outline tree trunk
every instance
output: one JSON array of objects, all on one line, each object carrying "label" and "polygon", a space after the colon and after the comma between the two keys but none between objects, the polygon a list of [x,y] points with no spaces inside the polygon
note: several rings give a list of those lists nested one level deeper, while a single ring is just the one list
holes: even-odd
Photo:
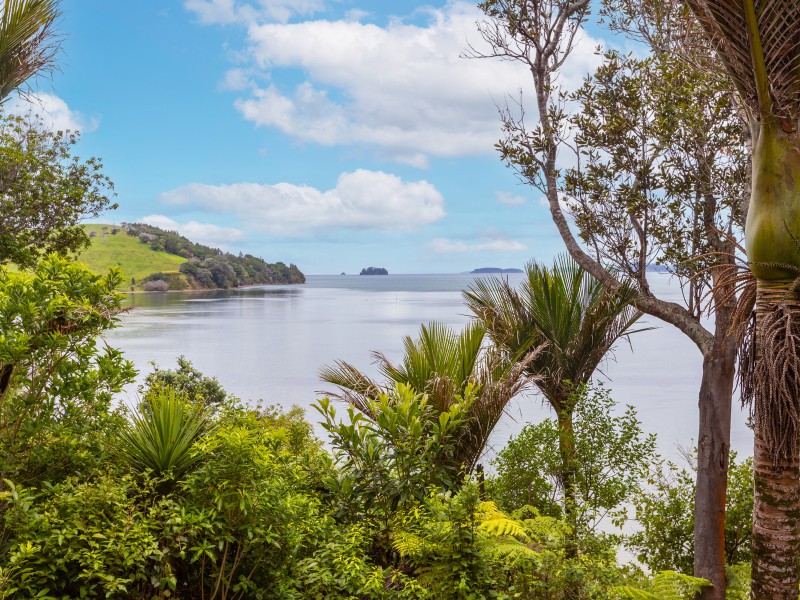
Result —
[{"label": "tree trunk", "polygon": [[558,414],[559,451],[561,460],[561,471],[560,475],[564,496],[564,505],[565,519],[571,530],[566,540],[565,555],[567,559],[576,558],[578,554],[578,546],[577,542],[578,536],[577,501],[575,487],[576,473],[574,435],[571,412],[563,409]]},{"label": "tree trunk", "polygon": [[725,522],[725,512],[730,442],[731,402],[734,380],[737,350],[736,337],[726,330],[729,322],[721,313],[717,318],[716,330],[718,335],[712,348],[704,357],[702,381],[699,396],[699,421],[694,536],[695,547],[694,562],[694,575],[708,580],[715,587],[704,589],[700,596],[704,600],[725,600],[726,587]]},{"label": "tree trunk", "polygon": [[792,290],[792,282],[782,284],[758,281],[755,339],[753,343],[753,378],[754,470],[754,499],[752,545],[752,576],[751,599],[756,600],[798,600],[798,561],[800,554],[800,455],[798,451],[798,401],[800,394],[797,360],[800,342],[800,294]]}]

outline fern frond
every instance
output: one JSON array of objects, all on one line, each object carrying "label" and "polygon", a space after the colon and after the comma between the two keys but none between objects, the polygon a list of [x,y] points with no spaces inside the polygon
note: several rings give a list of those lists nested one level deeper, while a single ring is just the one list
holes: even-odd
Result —
[{"label": "fern frond", "polygon": [[519,560],[530,559],[538,557],[539,553],[523,543],[512,538],[495,540],[488,546],[488,550],[493,557],[507,563],[513,563]]},{"label": "fern frond", "polygon": [[659,597],[650,592],[631,587],[632,586],[619,586],[611,589],[610,591],[612,600],[660,600]]},{"label": "fern frond", "polygon": [[692,600],[696,594],[704,588],[712,585],[709,581],[672,571],[664,571],[655,576],[653,583],[653,591],[660,600]]},{"label": "fern frond", "polygon": [[482,502],[478,505],[477,510],[480,529],[496,537],[512,537],[524,541],[529,541],[529,537],[526,532],[524,526],[519,522],[509,517],[498,508],[493,501]]}]

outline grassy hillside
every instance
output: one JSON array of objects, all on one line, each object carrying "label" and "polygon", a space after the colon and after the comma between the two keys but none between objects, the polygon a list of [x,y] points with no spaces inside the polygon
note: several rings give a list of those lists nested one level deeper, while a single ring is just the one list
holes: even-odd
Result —
[{"label": "grassy hillside", "polygon": [[[84,226],[91,238],[91,246],[82,252],[78,258],[96,272],[102,273],[112,266],[120,265],[127,290],[130,286],[131,277],[136,280],[136,289],[141,289],[141,282],[149,275],[157,272],[170,273],[178,273],[180,264],[186,262],[185,258],[164,252],[152,250],[149,245],[141,243],[138,238],[128,236],[123,229],[117,226],[93,224]],[[116,234],[111,233],[114,229],[118,230]]]}]

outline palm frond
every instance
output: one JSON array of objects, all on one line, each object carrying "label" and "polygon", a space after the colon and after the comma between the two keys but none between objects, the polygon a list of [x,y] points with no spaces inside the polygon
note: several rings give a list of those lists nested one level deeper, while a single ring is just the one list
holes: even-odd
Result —
[{"label": "palm frond", "polygon": [[800,104],[800,4],[794,0],[688,0],[689,5],[711,41],[716,47],[719,58],[725,65],[745,104],[758,120],[765,113],[771,113],[779,117],[787,130],[796,130]]},{"label": "palm frond", "polygon": [[59,0],[5,0],[0,17],[0,102],[4,101],[10,94],[33,76],[45,73],[54,68],[54,59],[58,53],[60,40],[55,30],[55,23],[60,15]]},{"label": "palm frond", "polygon": [[526,267],[526,277],[519,290],[500,279],[480,279],[463,293],[465,304],[486,328],[490,339],[512,361],[527,357],[526,371],[534,383],[558,411],[573,385],[586,383],[617,340],[634,332],[632,328],[641,315],[630,303],[635,298],[635,290],[626,286],[616,292],[606,289],[568,256],[560,256],[551,269],[532,261]]}]

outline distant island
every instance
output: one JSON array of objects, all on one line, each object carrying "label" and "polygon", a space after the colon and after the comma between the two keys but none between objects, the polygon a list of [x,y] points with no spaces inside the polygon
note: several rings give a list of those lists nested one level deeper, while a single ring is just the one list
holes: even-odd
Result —
[{"label": "distant island", "polygon": [[234,254],[193,242],[175,232],[140,223],[124,223],[120,225],[84,225],[92,244],[80,254],[79,259],[96,272],[103,272],[118,264],[125,279],[123,289],[134,291],[157,291],[225,289],[251,285],[305,283],[305,275],[293,264],[287,265],[282,262],[270,263],[249,254]]},{"label": "distant island", "polygon": [[369,267],[361,270],[360,275],[388,275],[387,269],[383,268],[373,267]]},{"label": "distant island", "polygon": [[494,267],[477,268],[469,273],[474,274],[496,274],[519,273],[523,273],[523,270],[515,268],[508,268],[506,269]]}]

